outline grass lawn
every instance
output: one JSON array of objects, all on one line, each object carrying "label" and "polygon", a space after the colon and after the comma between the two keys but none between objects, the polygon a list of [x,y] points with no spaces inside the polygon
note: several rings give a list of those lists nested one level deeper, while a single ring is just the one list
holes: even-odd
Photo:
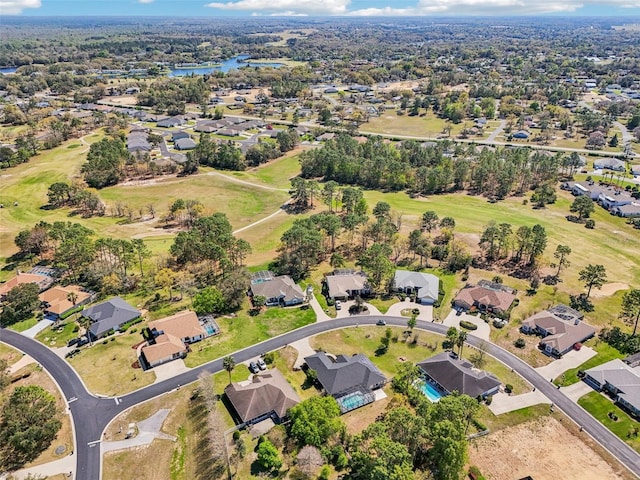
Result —
[{"label": "grass lawn", "polygon": [[129,332],[108,337],[105,342],[101,339],[90,347],[84,347],[79,354],[68,360],[71,365],[83,379],[90,392],[111,396],[121,395],[146,386],[154,382],[156,378],[153,370],[145,371],[139,368],[133,368],[132,364],[137,361],[136,354],[133,346],[141,342],[142,338],[139,333],[140,324],[137,332]]},{"label": "grass lawn", "polygon": [[[371,117],[368,122],[362,125],[360,129],[363,133],[372,134],[404,135],[410,136],[434,138],[443,133],[443,130],[447,124],[444,119],[437,118],[431,111],[425,117],[404,115],[398,115],[393,111],[385,111],[380,117]],[[452,139],[464,129],[464,123],[458,124],[449,124],[451,129],[450,135]],[[472,126],[471,121],[468,126]]]},{"label": "grass lawn", "polygon": [[617,349],[598,339],[591,339],[585,344],[597,351],[597,355],[588,360],[578,367],[567,371],[562,375],[554,380],[554,384],[562,386],[567,386],[576,383],[581,380],[577,376],[577,372],[580,370],[586,370],[605,363],[613,359],[626,357],[617,350]]},{"label": "grass lawn", "polygon": [[37,340],[49,347],[58,348],[66,346],[69,340],[78,336],[78,325],[71,319],[67,319],[64,323],[57,326],[56,328],[48,327],[37,334],[35,338]]},{"label": "grass lawn", "polygon": [[18,322],[15,323],[8,327],[10,329],[17,332],[22,332],[34,326],[38,323],[38,320],[34,316],[31,317],[25,320]]},{"label": "grass lawn", "polygon": [[399,298],[394,295],[390,295],[392,296],[387,296],[377,297],[369,299],[366,299],[366,302],[369,303],[380,310],[381,313],[385,314],[388,310],[390,306],[394,304],[399,302]]},{"label": "grass lawn", "polygon": [[23,354],[17,350],[4,343],[0,343],[0,359],[5,359],[9,366],[15,363],[22,358]]},{"label": "grass lawn", "polygon": [[482,405],[476,417],[480,422],[489,428],[493,432],[505,428],[523,423],[534,418],[550,415],[551,412],[548,404],[539,404],[499,415],[499,416],[494,415],[486,405]]},{"label": "grass lawn", "polygon": [[[640,423],[632,418],[624,411],[603,395],[597,392],[592,392],[578,399],[578,404],[590,413],[617,436],[635,450],[640,453],[640,437],[636,436],[628,437],[628,433],[633,429],[640,430]],[[614,412],[618,418],[617,422],[608,417],[609,412]]]},{"label": "grass lawn", "polygon": [[228,316],[215,318],[221,329],[220,335],[206,339],[192,346],[192,351],[185,360],[185,364],[189,367],[194,367],[217,358],[230,354],[235,351],[289,331],[315,322],[315,314],[311,308],[289,308],[271,307],[256,316],[248,315],[248,304],[237,316],[233,317]]},{"label": "grass lawn", "polygon": [[[403,342],[402,337],[404,329],[397,327],[388,327],[393,331],[392,341],[386,354],[378,356],[374,355],[387,328],[381,327],[357,327],[337,330],[321,334],[311,338],[310,343],[311,347],[317,350],[323,350],[333,354],[343,354],[348,356],[358,353],[365,353],[387,378],[393,377],[397,372],[398,366],[405,361],[416,363],[443,351],[442,344],[444,337],[434,334],[414,329],[414,333],[418,338],[417,345]],[[494,374],[505,384],[511,384],[514,388],[514,394],[519,394],[530,390],[528,384],[515,373],[492,357],[485,355],[483,369]],[[478,351],[467,345],[463,351],[463,357],[468,358],[475,356]],[[393,341],[398,336],[398,342]]]}]

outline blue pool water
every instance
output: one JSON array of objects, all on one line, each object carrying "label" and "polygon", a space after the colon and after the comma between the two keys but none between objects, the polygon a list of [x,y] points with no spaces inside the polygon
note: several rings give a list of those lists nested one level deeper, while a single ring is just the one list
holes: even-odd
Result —
[{"label": "blue pool water", "polygon": [[442,393],[431,384],[425,381],[422,381],[419,386],[420,389],[423,393],[431,402],[435,402],[439,401],[442,397]]},{"label": "blue pool water", "polygon": [[216,331],[214,327],[208,324],[207,324],[203,326],[208,335],[214,335]]}]

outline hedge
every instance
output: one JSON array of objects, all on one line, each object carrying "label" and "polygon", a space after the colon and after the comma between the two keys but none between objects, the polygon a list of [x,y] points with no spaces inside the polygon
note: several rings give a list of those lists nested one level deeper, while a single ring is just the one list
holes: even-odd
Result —
[{"label": "hedge", "polygon": [[63,320],[78,312],[83,310],[84,306],[80,305],[81,306],[77,306],[59,316],[60,319]]},{"label": "hedge", "polygon": [[460,327],[461,327],[468,330],[475,330],[479,327],[473,323],[465,320],[461,320],[460,323]]}]

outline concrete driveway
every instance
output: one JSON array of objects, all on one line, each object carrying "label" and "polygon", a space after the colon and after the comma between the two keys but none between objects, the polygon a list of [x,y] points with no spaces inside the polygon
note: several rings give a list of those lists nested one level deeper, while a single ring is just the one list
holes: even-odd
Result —
[{"label": "concrete driveway", "polygon": [[492,404],[488,407],[494,415],[498,415],[543,403],[550,404],[552,403],[543,393],[537,390],[519,395],[509,395],[503,392],[500,392],[493,396]]},{"label": "concrete driveway", "polygon": [[55,322],[53,320],[44,319],[39,321],[36,325],[22,332],[21,331],[22,335],[26,336],[30,338],[34,338],[40,332],[50,326]]},{"label": "concrete driveway", "polygon": [[583,346],[579,351],[573,350],[565,354],[562,358],[555,360],[548,365],[542,367],[536,368],[536,371],[545,378],[547,378],[551,380],[556,378],[568,370],[579,367],[582,364],[597,354],[592,348]]},{"label": "concrete driveway", "polygon": [[464,320],[474,324],[478,327],[477,330],[464,330],[469,334],[490,342],[490,325],[483,320],[479,316],[475,316],[464,313],[458,316],[455,309],[452,309],[443,322],[443,325],[450,327],[455,327],[460,329],[460,321]]},{"label": "concrete driveway", "polygon": [[402,310],[408,309],[412,309],[416,308],[421,312],[417,315],[417,319],[427,321],[433,321],[433,306],[427,305],[423,305],[412,302],[407,298],[404,301],[391,305],[387,311],[386,315],[400,317]]},{"label": "concrete driveway", "polygon": [[576,383],[560,389],[567,397],[576,402],[583,396],[594,391],[595,390],[586,383],[582,381]]}]

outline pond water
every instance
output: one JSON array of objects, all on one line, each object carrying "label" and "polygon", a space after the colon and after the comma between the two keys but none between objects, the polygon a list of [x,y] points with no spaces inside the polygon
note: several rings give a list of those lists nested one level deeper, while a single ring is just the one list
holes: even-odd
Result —
[{"label": "pond water", "polygon": [[17,68],[15,67],[2,67],[4,68],[0,68],[0,74],[12,74],[16,72]]},{"label": "pond water", "polygon": [[202,75],[220,71],[225,73],[233,69],[249,66],[254,67],[268,67],[279,68],[285,65],[284,64],[278,63],[267,63],[250,61],[250,63],[243,63],[250,57],[247,55],[240,55],[226,60],[222,61],[214,66],[206,66],[200,67],[171,69],[168,75],[170,77],[174,77],[185,76],[193,74],[198,75]]}]

